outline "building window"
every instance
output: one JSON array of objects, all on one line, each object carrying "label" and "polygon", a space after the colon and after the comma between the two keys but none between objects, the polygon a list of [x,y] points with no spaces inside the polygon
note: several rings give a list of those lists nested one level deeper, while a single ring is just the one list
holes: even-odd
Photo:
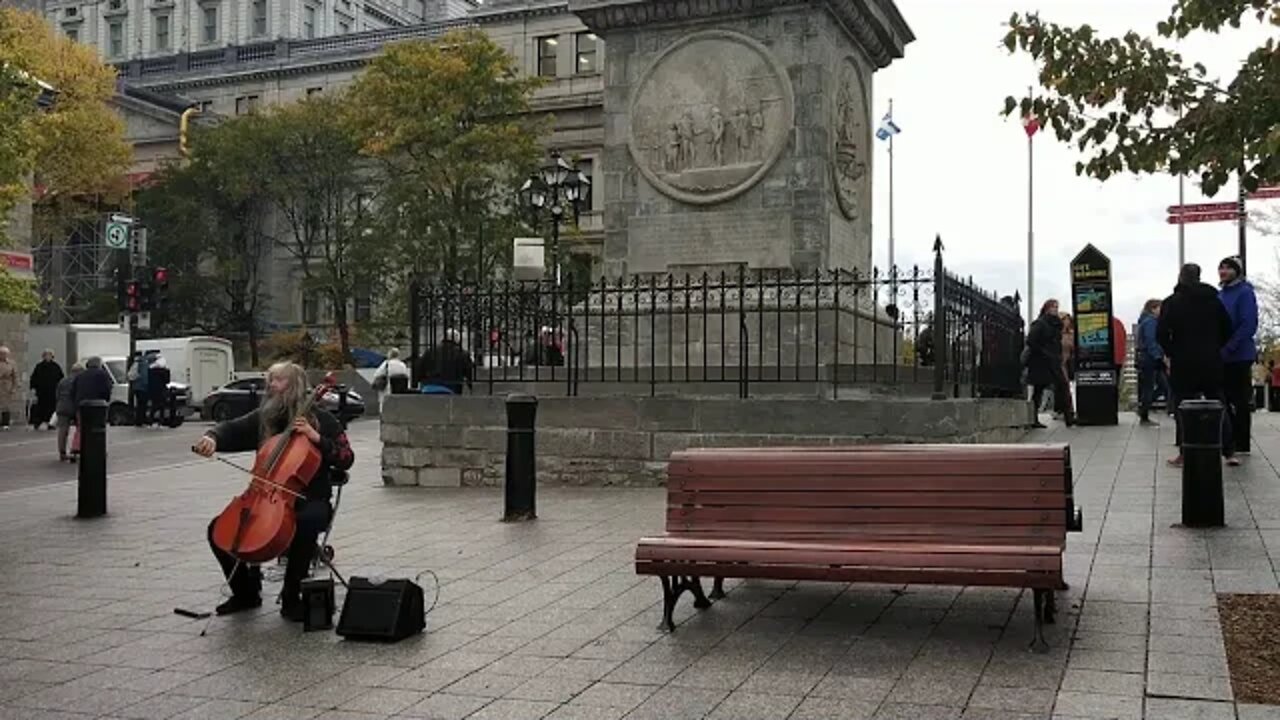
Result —
[{"label": "building window", "polygon": [[258,109],[260,99],[258,95],[248,95],[236,98],[236,108],[235,112],[237,116],[250,114],[254,112]]},{"label": "building window", "polygon": [[317,297],[311,293],[304,293],[302,300],[302,321],[304,325],[313,325],[318,323],[319,315],[319,305]]},{"label": "building window", "polygon": [[303,31],[303,37],[307,39],[313,39],[316,35],[316,8],[313,6],[307,6],[304,8]]},{"label": "building window", "polygon": [[558,40],[556,37],[537,38],[537,74],[542,77],[556,77]]},{"label": "building window", "polygon": [[214,104],[212,100],[204,100],[198,102],[198,109],[201,114],[207,114],[211,113]]},{"label": "building window", "polygon": [[154,17],[155,27],[155,48],[159,51],[170,51],[170,15],[158,15]]},{"label": "building window", "polygon": [[203,23],[202,36],[204,43],[212,43],[217,41],[218,37],[218,11],[217,7],[211,6],[207,6],[202,9]]},{"label": "building window", "polygon": [[64,9],[64,13],[65,17],[69,19],[78,17],[78,7],[74,6],[70,6]]},{"label": "building window", "polygon": [[369,322],[372,318],[372,299],[370,291],[367,287],[357,287],[354,296],[354,321],[358,323],[363,322]]},{"label": "building window", "polygon": [[306,89],[306,96],[310,97],[321,94],[323,91],[323,87],[311,87]]},{"label": "building window", "polygon": [[124,0],[110,0],[107,8],[111,11],[116,11],[124,9]]},{"label": "building window", "polygon": [[120,57],[124,54],[123,41],[123,22],[116,21],[109,24],[109,52],[112,57]]},{"label": "building window", "polygon": [[268,29],[268,13],[267,0],[254,0],[252,6],[252,36],[259,37],[267,35]]},{"label": "building window", "polygon": [[78,29],[73,27],[68,27],[64,29],[66,37],[73,42],[78,42]]},{"label": "building window", "polygon": [[598,38],[596,34],[591,32],[579,32],[576,37],[576,74],[590,74],[599,72],[598,55]]}]

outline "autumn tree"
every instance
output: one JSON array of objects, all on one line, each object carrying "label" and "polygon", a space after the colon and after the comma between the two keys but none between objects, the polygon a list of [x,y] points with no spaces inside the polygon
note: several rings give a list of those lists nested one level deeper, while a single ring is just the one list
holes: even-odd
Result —
[{"label": "autumn tree", "polygon": [[1217,33],[1227,27],[1238,28],[1247,23],[1260,23],[1280,30],[1280,0],[1176,0],[1168,17],[1156,24],[1154,37],[1131,31],[1120,37],[1104,37],[1090,26],[1068,27],[1045,21],[1037,13],[1012,15],[1003,43],[1010,52],[1028,54],[1037,64],[1042,92],[1033,98],[1006,98],[1004,114],[1034,115],[1063,142],[1074,142],[1085,158],[1076,164],[1077,173],[1104,180],[1121,172],[1198,174],[1203,191],[1212,197],[1235,174],[1249,192],[1261,184],[1280,181],[1280,50],[1275,33],[1245,58],[1234,77],[1225,82],[1212,78],[1204,64],[1189,61],[1168,45],[1195,33]]},{"label": "autumn tree", "polygon": [[385,253],[379,245],[372,212],[383,184],[378,181],[377,169],[363,166],[359,142],[345,116],[352,107],[342,95],[313,97],[294,104],[275,108],[256,121],[262,134],[258,141],[264,163],[265,196],[278,218],[275,243],[293,257],[301,273],[303,290],[329,300],[343,355],[350,358],[351,341],[349,309],[359,291],[366,290],[377,281]]},{"label": "autumn tree", "polygon": [[[0,64],[0,248],[11,247],[11,242],[7,235],[9,216],[28,192],[27,179],[33,167],[34,131],[33,125],[38,91],[12,67]],[[30,282],[13,277],[4,266],[0,266],[0,312],[13,312],[28,313],[37,310],[39,306]]]},{"label": "autumn tree", "polygon": [[389,46],[354,83],[350,95],[353,128],[362,140],[362,152],[375,160],[386,178],[392,178],[378,204],[378,221],[391,247],[395,276],[402,282],[410,272],[429,277],[491,276],[495,269],[506,264],[510,240],[522,223],[516,190],[540,155],[539,136],[544,126],[530,115],[530,97],[542,79],[520,75],[513,57],[478,30],[456,31],[435,42],[406,42]]},{"label": "autumn tree", "polygon": [[136,213],[149,227],[153,261],[171,270],[170,304],[160,321],[174,330],[201,326],[211,332],[235,332],[247,335],[253,366],[259,364],[259,315],[269,296],[263,265],[273,243],[267,229],[270,206],[265,196],[267,181],[262,120],[253,115],[215,126],[197,128],[192,133],[189,161],[163,168],[153,185],[139,193]]}]

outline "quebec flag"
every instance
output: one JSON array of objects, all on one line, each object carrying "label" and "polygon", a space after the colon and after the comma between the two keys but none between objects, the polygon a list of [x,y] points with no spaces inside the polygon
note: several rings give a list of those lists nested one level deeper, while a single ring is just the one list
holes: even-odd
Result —
[{"label": "quebec flag", "polygon": [[876,132],[876,137],[880,140],[887,140],[893,136],[899,134],[901,131],[900,127],[895,124],[891,116],[891,113],[887,113],[884,117],[879,127]]}]

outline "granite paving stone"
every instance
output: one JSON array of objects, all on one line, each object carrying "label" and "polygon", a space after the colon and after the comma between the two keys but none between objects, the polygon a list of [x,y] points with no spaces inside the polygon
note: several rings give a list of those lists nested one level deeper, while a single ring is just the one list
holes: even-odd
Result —
[{"label": "granite paving stone", "polygon": [[[1069,535],[1064,571],[1072,587],[1059,595],[1059,623],[1047,629],[1051,651],[1032,654],[1030,594],[1016,589],[729,580],[727,597],[700,612],[682,597],[672,635],[657,629],[661,605],[658,581],[633,574],[636,538],[662,529],[664,496],[662,489],[540,487],[539,520],[526,524],[500,524],[501,490],[484,488],[390,489],[381,485],[377,422],[356,421],[349,432],[358,457],[331,540],[344,574],[412,577],[429,568],[442,583],[424,635],[390,645],[343,641],[332,633],[305,633],[280,619],[270,601],[257,611],[204,624],[173,615],[173,608],[209,609],[225,590],[205,543],[205,525],[226,502],[225,472],[182,451],[197,427],[144,440],[163,449],[154,464],[112,477],[111,516],[73,524],[74,468],[41,467],[32,473],[65,472],[67,481],[0,492],[0,568],[12,577],[41,577],[40,582],[0,586],[0,720],[143,720],[200,717],[308,720],[548,718],[552,720],[642,720],[788,718],[792,720],[1184,720],[1280,720],[1280,707],[1234,704],[1217,610],[1217,592],[1280,592],[1280,475],[1280,414],[1257,413],[1253,453],[1241,468],[1223,468],[1229,529],[1193,530],[1179,527],[1180,474],[1163,463],[1172,454],[1172,425],[1142,429],[1125,413],[1118,428],[1049,428],[1027,437],[1032,442],[1071,442],[1077,501],[1085,508],[1085,532]],[[28,447],[20,434],[0,437],[0,467]],[[266,565],[267,598],[277,589],[282,567]],[[429,600],[436,592],[435,580],[421,577]]]}]

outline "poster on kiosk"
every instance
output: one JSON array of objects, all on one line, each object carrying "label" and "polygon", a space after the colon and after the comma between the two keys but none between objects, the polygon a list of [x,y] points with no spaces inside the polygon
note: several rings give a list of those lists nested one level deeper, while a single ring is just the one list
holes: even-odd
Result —
[{"label": "poster on kiosk", "polygon": [[1089,243],[1071,262],[1072,313],[1075,319],[1074,353],[1076,393],[1076,418],[1079,425],[1118,425],[1120,369],[1116,367],[1114,351],[1116,339],[1113,334],[1111,264],[1109,258]]}]

